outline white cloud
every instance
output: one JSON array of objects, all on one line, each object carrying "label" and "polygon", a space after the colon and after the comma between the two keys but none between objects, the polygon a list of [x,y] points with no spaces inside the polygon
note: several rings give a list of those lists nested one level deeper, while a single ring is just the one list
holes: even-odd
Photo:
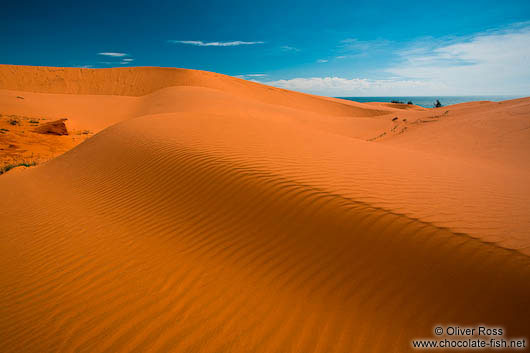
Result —
[{"label": "white cloud", "polygon": [[326,63],[329,61],[326,59],[320,59],[316,61],[318,62],[316,63]]},{"label": "white cloud", "polygon": [[[132,58],[123,58],[123,56],[117,55],[105,55],[110,57],[111,58],[120,58],[119,61],[101,61],[97,63],[100,65],[109,66],[122,65],[126,65],[131,63],[135,60]],[[104,53],[107,54],[123,54],[121,53]],[[99,54],[103,55],[102,53]],[[127,55],[129,54],[124,54]]]},{"label": "white cloud", "polygon": [[386,40],[380,39],[365,41],[354,38],[350,38],[348,39],[342,40],[337,50],[340,55],[336,58],[344,58],[348,57],[353,58],[365,57],[388,54],[389,49],[393,44],[393,42]]},{"label": "white cloud", "polygon": [[349,38],[341,41],[340,49],[347,51],[367,51],[379,49],[388,47],[392,42],[388,40],[380,39],[365,41],[354,38]]},{"label": "white cloud", "polygon": [[266,82],[261,82],[266,84],[286,89],[321,95],[334,96],[379,96],[392,95],[396,96],[403,95],[420,95],[423,90],[436,88],[430,83],[417,80],[372,80],[361,78],[348,79],[339,77],[314,77],[312,78],[297,78],[286,80],[281,80]]},{"label": "white cloud", "polygon": [[101,52],[97,54],[102,56],[117,57],[123,57],[129,55],[126,53],[108,52]]},{"label": "white cloud", "polygon": [[267,74],[259,73],[257,74],[248,74],[236,75],[235,77],[247,80],[251,80],[255,81],[256,78],[262,78],[268,76]]},{"label": "white cloud", "polygon": [[281,45],[281,49],[284,51],[286,51],[297,52],[301,50],[299,49],[298,48],[286,45],[282,46]]},{"label": "white cloud", "polygon": [[[293,79],[272,81],[264,83],[283,88],[328,96],[370,96],[459,95],[503,95],[526,96],[530,95],[530,21],[513,25],[503,29],[492,30],[463,37],[439,38],[422,38],[398,48],[399,43],[382,40],[362,41],[351,39],[342,41],[334,59],[355,58],[371,57],[376,55],[387,57],[390,63],[378,70],[376,75],[385,79],[371,79],[363,77],[298,77]],[[318,61],[318,63],[327,62],[326,58]]]},{"label": "white cloud", "polygon": [[176,44],[184,44],[198,46],[202,46],[227,47],[245,45],[249,45],[262,44],[265,42],[259,41],[254,41],[250,42],[240,41],[218,42],[214,42],[192,41],[170,40],[168,42]]},{"label": "white cloud", "polygon": [[398,52],[400,62],[386,70],[403,78],[434,82],[440,87],[446,88],[436,94],[456,95],[461,94],[503,94],[526,95],[530,94],[530,22],[515,25],[506,29],[486,32],[463,38],[453,38],[444,44],[437,41],[430,43],[424,40]]}]

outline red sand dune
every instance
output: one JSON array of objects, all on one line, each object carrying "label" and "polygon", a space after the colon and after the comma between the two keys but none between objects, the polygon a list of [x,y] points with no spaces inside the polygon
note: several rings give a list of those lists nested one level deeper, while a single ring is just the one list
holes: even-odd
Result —
[{"label": "red sand dune", "polygon": [[396,107],[386,104],[364,104],[297,93],[212,73],[182,69],[138,68],[96,70],[7,66],[0,66],[0,113],[28,116],[46,115],[50,120],[65,118],[76,129],[90,129],[98,133],[76,147],[38,167],[0,176],[1,297],[0,341],[5,352],[402,352],[411,350],[411,339],[433,336],[432,329],[439,324],[502,326],[508,337],[530,337],[530,98],[501,102],[476,102],[434,109]]}]

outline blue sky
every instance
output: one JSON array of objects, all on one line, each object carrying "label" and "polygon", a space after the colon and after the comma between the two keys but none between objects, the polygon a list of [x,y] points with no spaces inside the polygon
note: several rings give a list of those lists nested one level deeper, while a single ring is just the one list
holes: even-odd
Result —
[{"label": "blue sky", "polygon": [[419,1],[254,1],[137,1],[119,2],[24,1],[3,3],[0,15],[0,64],[90,67],[147,66],[180,67],[213,71],[267,83],[281,87],[330,96],[413,95],[530,95],[530,1],[447,1],[441,2]]}]

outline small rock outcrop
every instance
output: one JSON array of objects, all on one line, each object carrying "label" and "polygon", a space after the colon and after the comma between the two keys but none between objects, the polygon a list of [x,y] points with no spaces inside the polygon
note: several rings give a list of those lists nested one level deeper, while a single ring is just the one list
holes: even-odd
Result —
[{"label": "small rock outcrop", "polygon": [[35,132],[43,134],[62,135],[68,135],[68,131],[65,122],[68,119],[60,119],[58,120],[49,122],[41,125],[34,130]]}]

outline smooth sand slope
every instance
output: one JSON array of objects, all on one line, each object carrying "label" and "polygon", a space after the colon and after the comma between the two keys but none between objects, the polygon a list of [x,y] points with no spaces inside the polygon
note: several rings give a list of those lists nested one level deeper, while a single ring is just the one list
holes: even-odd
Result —
[{"label": "smooth sand slope", "polygon": [[0,176],[0,341],[5,352],[410,352],[412,338],[431,337],[436,324],[467,326],[485,325],[505,327],[506,338],[530,337],[530,106],[530,99],[462,104],[434,110],[415,107],[408,109],[381,104],[363,104],[296,93],[207,72],[177,69],[145,68],[95,70],[0,66],[0,113],[65,118],[77,129],[90,129],[98,133],[66,153],[32,169]]}]

